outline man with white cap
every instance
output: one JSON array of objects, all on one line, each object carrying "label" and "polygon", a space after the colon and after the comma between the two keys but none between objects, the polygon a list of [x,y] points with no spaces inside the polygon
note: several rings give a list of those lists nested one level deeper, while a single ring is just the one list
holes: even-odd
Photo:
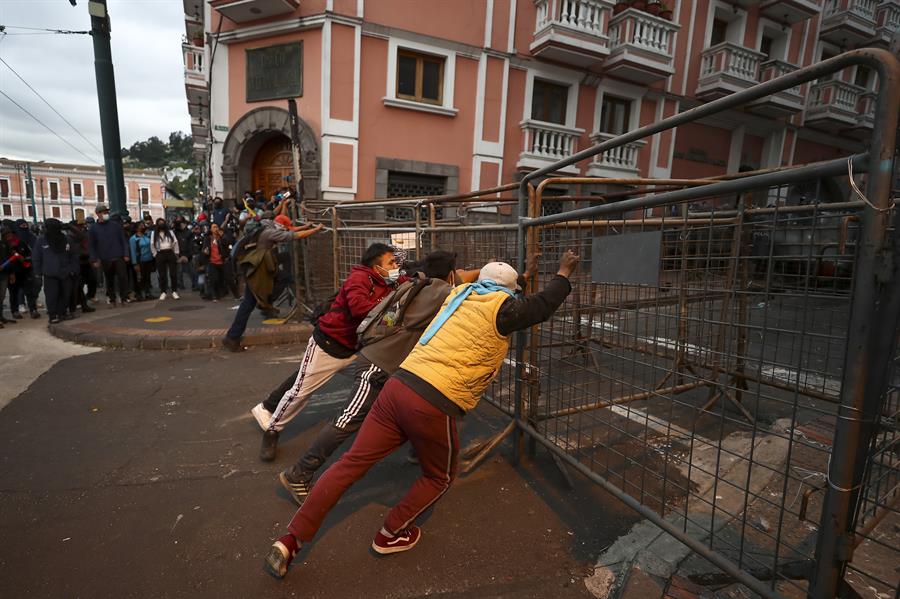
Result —
[{"label": "man with white cap", "polygon": [[525,297],[515,295],[521,289],[517,272],[507,263],[492,262],[482,268],[477,282],[460,285],[453,290],[412,351],[385,385],[364,422],[351,448],[322,475],[288,525],[288,532],[273,544],[265,560],[268,571],[278,578],[283,577],[302,544],[311,541],[328,513],[346,490],[373,466],[408,440],[414,446],[423,473],[399,503],[391,509],[372,543],[372,549],[382,555],[410,550],[418,541],[422,532],[413,523],[418,516],[437,501],[449,488],[456,475],[458,444],[456,421],[476,406],[483,392],[498,373],[509,348],[509,335],[549,319],[571,292],[569,278],[577,266],[580,257],[567,250],[561,258],[558,272],[541,292]]}]

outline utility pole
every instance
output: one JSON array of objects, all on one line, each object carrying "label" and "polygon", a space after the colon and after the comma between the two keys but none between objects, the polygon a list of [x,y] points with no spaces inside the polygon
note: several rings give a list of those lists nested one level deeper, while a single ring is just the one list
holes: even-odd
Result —
[{"label": "utility pole", "polygon": [[[67,181],[70,199],[70,204],[71,220],[75,220],[75,213],[73,192],[73,188],[71,178],[67,176]],[[82,197],[84,193],[82,189]]]},{"label": "utility pole", "polygon": [[39,183],[41,199],[42,211],[42,219],[44,223],[47,219],[46,212],[45,200],[44,189],[43,185],[44,181],[43,178],[39,178]]},{"label": "utility pole", "polygon": [[25,169],[26,173],[26,193],[31,203],[32,209],[33,224],[37,224],[37,216],[34,189],[34,182],[32,176],[31,166],[30,163],[26,163]]},{"label": "utility pole", "polygon": [[[88,9],[91,19],[91,34],[93,41],[95,60],[95,72],[104,156],[104,162],[110,211],[123,217],[128,214],[125,198],[125,191],[114,74],[111,52],[110,39],[111,26],[106,4],[106,0],[89,0]],[[70,0],[74,7],[76,0]]]},{"label": "utility pole", "polygon": [[[298,209],[305,207],[300,157],[301,147],[299,129],[299,118],[296,103],[293,98],[289,98],[288,103],[290,122],[292,154],[293,180],[297,195],[292,204],[292,221],[296,221],[298,217]],[[311,291],[308,254],[306,240],[301,239],[296,241],[293,248],[294,264],[293,270],[295,297],[295,308],[292,314],[298,321],[302,321],[303,313],[297,309],[301,301],[300,289],[301,285],[300,281],[301,267],[304,281],[303,285],[305,292],[305,301],[310,302],[312,297]]]}]

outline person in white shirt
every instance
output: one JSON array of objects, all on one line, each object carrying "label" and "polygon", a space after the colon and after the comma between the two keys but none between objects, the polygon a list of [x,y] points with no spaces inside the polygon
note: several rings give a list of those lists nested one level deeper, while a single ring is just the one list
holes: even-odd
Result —
[{"label": "person in white shirt", "polygon": [[151,235],[150,241],[151,251],[155,259],[161,292],[159,300],[165,300],[169,291],[174,299],[180,299],[175,287],[178,267],[179,245],[176,237],[172,232],[164,219],[158,219]]}]

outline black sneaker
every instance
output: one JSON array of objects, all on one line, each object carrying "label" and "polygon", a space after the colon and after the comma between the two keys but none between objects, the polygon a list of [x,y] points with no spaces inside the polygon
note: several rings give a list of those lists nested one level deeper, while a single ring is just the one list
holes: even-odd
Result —
[{"label": "black sneaker", "polygon": [[240,352],[244,351],[244,347],[243,347],[240,339],[236,340],[226,336],[222,338],[222,343],[223,347],[232,352]]},{"label": "black sneaker", "polygon": [[289,470],[279,473],[278,478],[284,488],[288,491],[292,498],[298,506],[302,506],[312,487],[310,480],[294,476]]},{"label": "black sneaker", "polygon": [[54,316],[49,319],[49,324],[53,325],[54,324],[59,324],[61,321],[59,317],[55,316]]},{"label": "black sneaker", "polygon": [[271,430],[267,430],[263,436],[260,452],[260,459],[266,462],[270,462],[274,460],[276,451],[279,434],[277,431]]},{"label": "black sneaker", "polygon": [[30,315],[32,319],[37,319],[41,318],[41,314],[36,310],[34,310],[30,312]]},{"label": "black sneaker", "polygon": [[94,312],[97,310],[96,309],[86,304],[82,306],[82,313],[89,313]]},{"label": "black sneaker", "polygon": [[17,320],[21,320],[23,317],[20,312],[16,311],[15,310],[12,314],[13,318]]}]

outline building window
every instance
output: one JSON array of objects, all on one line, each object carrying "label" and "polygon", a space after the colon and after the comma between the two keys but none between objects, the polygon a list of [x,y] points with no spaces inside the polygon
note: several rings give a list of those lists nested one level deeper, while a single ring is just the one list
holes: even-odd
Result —
[{"label": "building window", "polygon": [[78,222],[83,222],[85,219],[85,213],[84,209],[78,208],[76,209],[75,210],[75,220]]},{"label": "building window", "polygon": [[27,215],[28,217],[33,218],[35,217],[35,210],[34,206],[29,204],[30,205],[26,205],[26,209]]},{"label": "building window", "polygon": [[[446,194],[446,177],[388,171],[387,198],[426,197],[440,196]],[[386,210],[386,219],[396,221],[415,221],[415,215],[412,208],[405,207],[389,206]],[[422,206],[420,216],[427,221],[428,217],[428,209]],[[436,211],[436,218],[441,219],[444,215],[439,207]]]},{"label": "building window", "polygon": [[139,190],[140,203],[144,205],[149,205],[150,201],[150,192],[149,188],[145,187],[141,187]]},{"label": "building window", "polygon": [[96,196],[97,202],[105,202],[105,184],[96,184]]},{"label": "building window", "polygon": [[3,204],[2,207],[2,215],[8,217],[12,216],[12,206],[8,204]]},{"label": "building window", "polygon": [[864,66],[857,66],[854,78],[854,83],[859,86],[868,90],[871,89],[871,85],[873,80],[870,69]]},{"label": "building window", "polygon": [[76,182],[72,184],[72,198],[83,198],[83,193],[82,185],[80,182]]},{"label": "building window", "polygon": [[0,179],[0,197],[5,198],[9,197],[10,190],[9,179]]},{"label": "building window", "polygon": [[439,105],[443,104],[443,76],[445,58],[441,57],[418,53],[407,50],[397,50],[397,77],[396,96],[403,99],[426,103]]},{"label": "building window", "polygon": [[772,51],[773,39],[767,35],[763,35],[761,39],[760,48],[760,52],[766,55],[766,60],[772,60]]},{"label": "building window", "polygon": [[600,132],[617,135],[630,131],[632,101],[630,100],[606,94],[604,94],[601,107],[600,124]]},{"label": "building window", "polygon": [[569,87],[564,85],[535,78],[533,83],[531,119],[564,125],[566,121]]},{"label": "building window", "polygon": [[53,218],[60,218],[61,214],[61,212],[60,207],[56,206],[52,206],[51,209],[51,214]]},{"label": "building window", "polygon": [[729,23],[723,19],[715,18],[713,22],[709,46],[713,46],[727,41],[727,35]]},{"label": "building window", "polygon": [[56,181],[49,181],[49,192],[51,200],[59,200],[59,183]]}]

